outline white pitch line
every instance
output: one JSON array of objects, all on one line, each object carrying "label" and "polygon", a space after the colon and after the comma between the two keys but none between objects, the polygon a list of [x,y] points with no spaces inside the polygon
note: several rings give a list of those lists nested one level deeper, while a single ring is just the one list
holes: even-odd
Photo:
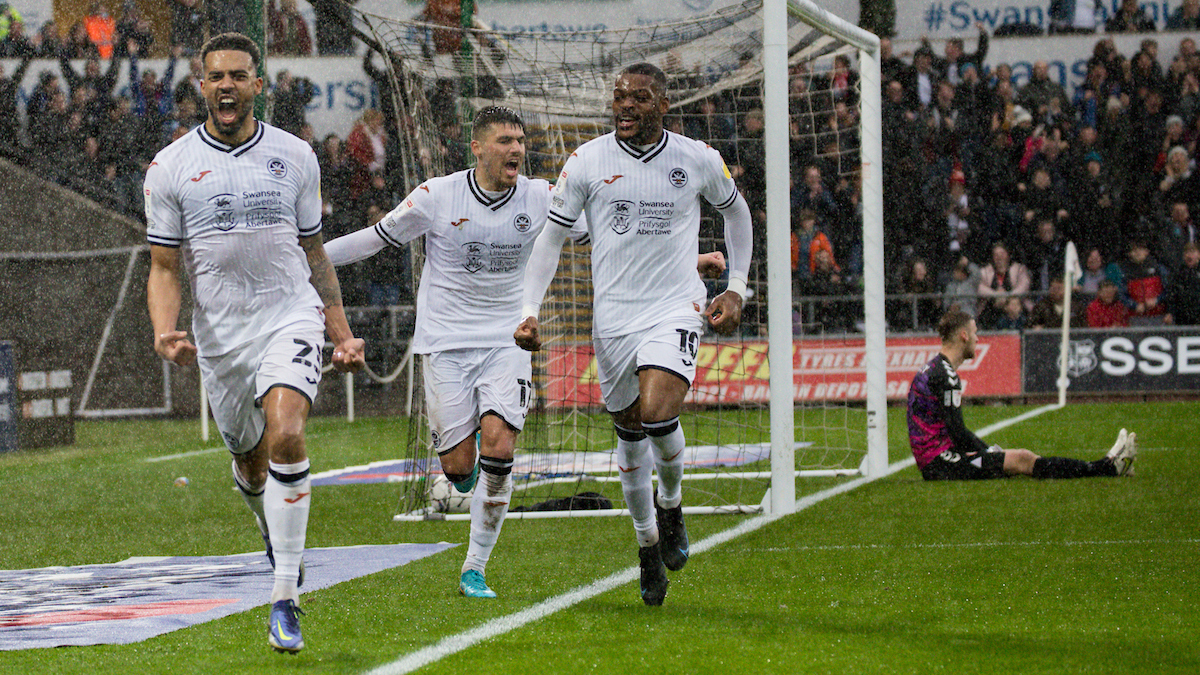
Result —
[{"label": "white pitch line", "polygon": [[[404,675],[489,639],[505,634],[635,580],[639,577],[639,568],[634,566],[549,599],[513,614],[493,619],[465,632],[447,637],[432,645],[406,655],[397,660],[371,670],[365,675]],[[897,472],[915,464],[913,457],[889,465],[879,476],[858,478],[828,489],[802,497],[796,503],[794,511],[798,512],[828,499]],[[751,533],[782,517],[768,514],[753,517],[728,530],[717,533],[691,545],[691,553],[701,553],[743,535]],[[1055,404],[1035,409],[981,429],[977,435],[981,437],[1033,417],[1060,408]]]},{"label": "white pitch line", "polygon": [[1123,546],[1172,545],[1189,545],[1200,544],[1200,539],[1189,538],[1183,539],[1113,540],[1089,541],[1064,541],[1060,542],[1042,541],[1014,542],[977,542],[892,545],[871,544],[803,546],[791,547],[748,548],[738,549],[736,553],[788,553],[820,551],[867,550],[906,550],[929,549],[1034,547]]},{"label": "white pitch line", "polygon": [[189,457],[209,454],[226,451],[226,447],[211,448],[180,453],[169,455],[146,458],[144,461],[150,463],[166,461],[185,458]]}]

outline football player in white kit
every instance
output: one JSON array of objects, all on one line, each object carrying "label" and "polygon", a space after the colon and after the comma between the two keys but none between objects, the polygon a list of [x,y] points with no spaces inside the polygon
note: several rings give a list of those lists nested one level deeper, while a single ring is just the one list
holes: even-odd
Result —
[{"label": "football player in white kit", "polygon": [[[340,371],[353,371],[363,366],[363,341],[354,337],[345,318],[337,276],[322,246],[318,164],[310,146],[298,138],[255,119],[252,106],[264,83],[255,73],[261,56],[255,43],[243,35],[229,32],[212,38],[200,49],[204,70],[202,89],[210,113],[206,122],[159,152],[148,169],[144,190],[151,263],[146,292],[157,354],[183,367],[196,358],[216,422],[233,459],[234,481],[254,515],[275,571],[267,642],[278,651],[296,653],[304,647],[299,624],[298,587],[303,581],[303,556],[311,494],[304,430],[321,375],[321,354],[326,330],[334,345],[333,364]],[[194,298],[192,330],[195,344],[176,326],[181,302],[180,268],[187,273]]]},{"label": "football player in white kit", "polygon": [[[620,478],[638,542],[642,600],[649,605],[662,605],[669,583],[664,569],[681,570],[689,555],[681,504],[682,452],[686,442],[677,418],[693,378],[699,337],[705,323],[718,333],[731,334],[739,324],[751,252],[751,214],[717,151],[705,144],[664,130],[663,115],[669,110],[664,73],[652,64],[640,63],[624,68],[614,84],[613,109],[615,131],[583,144],[567,159],[553,192],[549,222],[536,242],[528,268],[522,321],[513,335],[518,345],[531,351],[539,349],[537,311],[553,276],[566,234],[585,214],[592,239],[592,273],[594,288],[593,337],[602,394],[617,429]],[[730,272],[728,288],[705,309],[706,290],[693,265],[698,247],[701,196],[723,214]],[[658,495],[652,493],[651,469],[658,472]]]},{"label": "football player in white kit", "polygon": [[[470,598],[494,598],[497,594],[486,584],[485,569],[507,513],[512,492],[511,474],[516,440],[534,396],[530,355],[513,344],[511,330],[520,317],[524,271],[537,235],[545,225],[551,197],[549,182],[520,175],[525,155],[525,135],[523,119],[510,108],[492,106],[479,111],[473,123],[471,147],[477,167],[423,182],[376,225],[330,241],[326,248],[332,262],[338,266],[363,260],[390,246],[399,246],[424,234],[426,257],[417,296],[417,320],[412,349],[424,357],[424,382],[433,441],[444,474],[461,493],[470,492],[482,472],[482,487],[472,495],[470,536],[466,559],[460,571],[459,592]],[[708,254],[697,263],[707,271],[723,271],[723,256]],[[586,241],[586,227],[575,227],[575,240]],[[476,457],[476,432],[479,436],[478,461]]]}]

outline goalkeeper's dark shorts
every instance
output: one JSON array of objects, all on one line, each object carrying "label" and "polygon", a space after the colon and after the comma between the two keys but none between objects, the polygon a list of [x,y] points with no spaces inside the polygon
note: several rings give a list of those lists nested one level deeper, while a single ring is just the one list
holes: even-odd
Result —
[{"label": "goalkeeper's dark shorts", "polygon": [[928,463],[921,471],[923,478],[928,481],[939,480],[981,480],[1003,478],[1007,476],[1003,469],[1005,454],[998,446],[993,446],[986,451],[959,452],[955,450],[947,450]]}]

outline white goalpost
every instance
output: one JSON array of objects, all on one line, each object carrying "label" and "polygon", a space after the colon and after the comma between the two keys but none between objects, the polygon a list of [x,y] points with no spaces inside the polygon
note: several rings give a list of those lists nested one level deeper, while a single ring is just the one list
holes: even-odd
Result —
[{"label": "white goalpost", "polygon": [[[705,141],[720,150],[758,213],[756,255],[742,334],[731,338],[706,337],[697,358],[697,378],[681,419],[688,441],[684,501],[686,513],[786,513],[794,509],[797,478],[877,475],[887,466],[879,67],[877,38],[805,0],[744,0],[683,21],[623,29],[535,35],[439,26],[365,13],[351,7],[360,36],[386,57],[387,81],[409,191],[425,179],[468,167],[452,165],[453,143],[465,143],[474,111],[492,103],[512,107],[526,120],[528,175],[554,179],[570,151],[585,141],[611,131],[611,85],[622,68],[640,60],[660,66],[670,79],[668,128]],[[544,350],[534,357],[537,402],[518,441],[512,518],[622,514],[612,425],[600,401],[591,351],[591,286],[587,246],[567,245],[543,309]],[[791,279],[789,174],[808,165],[821,166],[859,236],[844,236],[848,249],[837,254],[861,288],[861,298],[830,313],[831,320],[806,320]],[[439,512],[446,500],[429,497],[438,470],[424,415],[411,417],[397,520],[467,517]],[[703,218],[701,252],[723,247],[719,217],[710,211]],[[833,76],[839,59],[854,63],[857,79],[848,85]],[[599,497],[589,508],[572,506],[581,492]],[[414,284],[420,280],[421,248],[414,245]],[[723,282],[709,282],[712,295],[724,290]],[[755,117],[763,120],[762,132],[751,130]],[[423,410],[418,386],[414,408]]]}]

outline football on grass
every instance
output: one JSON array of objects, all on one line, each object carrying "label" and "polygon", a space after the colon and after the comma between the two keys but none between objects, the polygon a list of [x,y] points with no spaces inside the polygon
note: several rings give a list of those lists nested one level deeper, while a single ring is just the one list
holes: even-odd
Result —
[{"label": "football on grass", "polygon": [[436,473],[430,477],[427,483],[427,494],[431,508],[436,512],[445,513],[469,513],[473,491],[466,493],[459,493],[443,473]]}]

